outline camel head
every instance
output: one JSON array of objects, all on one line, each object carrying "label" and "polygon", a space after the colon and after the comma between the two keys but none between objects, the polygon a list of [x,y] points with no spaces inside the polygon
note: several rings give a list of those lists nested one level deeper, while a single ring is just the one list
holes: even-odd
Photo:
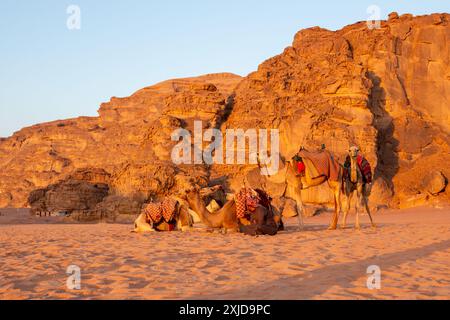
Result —
[{"label": "camel head", "polygon": [[148,222],[145,213],[141,213],[134,223],[134,228],[133,232],[138,233],[154,232],[155,231],[153,227]]},{"label": "camel head", "polygon": [[203,189],[198,186],[192,186],[184,191],[184,193],[186,197],[198,195],[202,197],[203,198],[207,197],[217,192],[218,191],[222,191],[224,190],[222,186],[219,185],[217,186],[207,188],[203,188]]},{"label": "camel head", "polygon": [[354,146],[350,147],[348,152],[350,157],[352,158],[356,158],[358,155],[360,150],[359,149],[357,146]]},{"label": "camel head", "polygon": [[196,194],[200,193],[200,188],[197,186],[194,185],[190,186],[191,187],[185,189],[184,192],[185,195],[188,195],[198,193]]},{"label": "camel head", "polygon": [[191,187],[185,190],[184,193],[184,197],[188,202],[188,203],[192,204],[192,202],[196,202],[200,200],[201,200],[200,193],[200,188],[197,186],[191,186]]}]

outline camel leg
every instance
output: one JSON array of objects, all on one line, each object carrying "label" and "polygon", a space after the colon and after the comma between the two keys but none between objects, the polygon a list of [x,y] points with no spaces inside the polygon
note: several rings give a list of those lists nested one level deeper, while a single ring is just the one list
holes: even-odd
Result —
[{"label": "camel leg", "polygon": [[330,226],[329,226],[328,230],[336,230],[337,228],[338,221],[339,217],[338,211],[336,209],[337,205],[336,200],[335,198],[335,209]]},{"label": "camel leg", "polygon": [[302,206],[301,208],[303,209],[299,210],[297,205],[297,214],[298,212],[297,218],[299,227],[299,231],[303,230],[304,226],[303,215],[304,210]]},{"label": "camel leg", "polygon": [[298,223],[299,225],[299,231],[303,230],[304,227],[303,214],[305,211],[305,210],[301,196],[301,191],[300,189],[296,189],[294,192],[295,196],[296,207]]},{"label": "camel leg", "polygon": [[340,210],[341,210],[340,201],[340,188],[339,184],[336,186],[334,186],[330,185],[333,191],[335,207],[334,215],[333,216],[332,221],[328,230],[336,230],[339,218]]},{"label": "camel leg", "polygon": [[358,184],[357,189],[357,200],[355,205],[356,207],[356,216],[355,229],[359,230],[361,229],[359,217],[359,213],[360,209],[362,206],[363,199],[363,195],[362,193],[363,189],[362,185]]},{"label": "camel leg", "polygon": [[341,195],[341,191],[342,189],[341,184],[337,184],[337,186],[335,186],[334,193],[336,201],[336,208],[335,208],[337,212],[338,217],[338,219],[340,215],[342,210]]},{"label": "camel leg", "polygon": [[376,224],[375,224],[370,211],[368,204],[367,198],[366,198],[364,194],[363,196],[363,200],[365,209],[368,215],[371,222],[372,227],[375,228],[376,228]]},{"label": "camel leg", "polygon": [[360,230],[361,229],[359,219],[359,212],[357,207],[356,210],[356,217],[355,228],[356,230]]},{"label": "camel leg", "polygon": [[343,228],[341,229],[345,229],[347,221],[347,218],[350,210],[352,198],[353,198],[353,192],[349,192],[348,195],[347,197],[346,195],[346,204],[344,213],[343,222],[341,227]]},{"label": "camel leg", "polygon": [[303,230],[304,226],[303,215],[305,211],[305,209],[302,201],[300,204],[300,208],[298,204],[296,206],[297,213],[298,213],[297,217],[299,226],[299,230]]}]

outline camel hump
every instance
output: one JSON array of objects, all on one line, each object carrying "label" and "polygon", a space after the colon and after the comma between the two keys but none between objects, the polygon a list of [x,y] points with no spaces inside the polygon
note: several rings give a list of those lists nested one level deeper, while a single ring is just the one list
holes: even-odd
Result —
[{"label": "camel hump", "polygon": [[[304,159],[305,165],[308,168],[307,161],[308,160],[311,162],[313,166],[309,168],[315,167],[317,171],[318,175],[315,177],[322,176],[326,176],[329,180],[333,181],[337,181],[339,178],[339,165],[332,153],[326,150],[318,152],[311,152],[303,150],[297,154]],[[315,172],[311,172],[312,175],[315,175]]]}]

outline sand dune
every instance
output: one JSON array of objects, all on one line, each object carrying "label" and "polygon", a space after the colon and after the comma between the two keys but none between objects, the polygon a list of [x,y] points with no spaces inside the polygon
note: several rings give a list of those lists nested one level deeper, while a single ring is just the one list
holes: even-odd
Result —
[{"label": "sand dune", "polygon": [[[0,210],[0,299],[450,299],[450,209],[417,209],[406,211],[388,211],[377,214],[378,230],[371,230],[364,216],[365,227],[359,233],[350,228],[331,232],[326,230],[329,218],[328,214],[308,219],[305,232],[296,232],[295,220],[289,221],[287,230],[275,237],[247,237],[239,234],[195,233],[157,233],[142,235],[130,233],[131,226],[107,224],[84,225],[66,224],[56,218],[31,218],[23,211]],[[378,265],[382,270],[381,290],[369,290],[366,285],[367,276],[366,271],[369,265]],[[78,265],[81,269],[81,290],[69,290],[66,285],[68,265]]]}]

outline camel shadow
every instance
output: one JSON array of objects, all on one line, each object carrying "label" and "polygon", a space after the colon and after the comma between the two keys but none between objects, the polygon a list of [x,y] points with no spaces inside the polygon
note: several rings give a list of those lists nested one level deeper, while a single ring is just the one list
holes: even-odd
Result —
[{"label": "camel shadow", "polygon": [[[254,297],[258,297],[258,299],[290,299],[307,300],[314,299],[323,294],[332,287],[338,286],[342,289],[351,289],[356,287],[352,283],[362,277],[366,279],[368,267],[374,265],[380,267],[382,273],[392,268],[397,267],[403,263],[420,259],[440,251],[447,250],[450,246],[450,240],[445,240],[440,242],[421,247],[398,252],[375,256],[365,259],[353,262],[329,265],[298,276],[285,277],[248,288],[240,288],[234,291],[224,292],[223,296],[230,297],[238,299],[242,292],[254,292]],[[366,288],[365,280],[360,284],[362,288]],[[370,295],[360,294],[365,298],[371,298]],[[297,292],[294,298],[292,292]]]},{"label": "camel shadow", "polygon": [[285,226],[285,229],[279,233],[286,234],[290,234],[306,232],[311,232],[326,231],[329,227],[325,225],[311,224],[305,224],[301,230],[299,229],[298,225],[291,225]]},{"label": "camel shadow", "polygon": [[361,223],[361,227],[359,230],[355,229],[354,224],[349,224],[344,228],[338,226],[336,230],[329,230],[329,225],[317,224],[305,224],[303,228],[299,230],[298,226],[292,225],[285,227],[284,231],[278,232],[281,234],[293,234],[305,232],[317,232],[326,231],[330,233],[336,233],[340,231],[347,231],[351,230],[355,231],[378,231],[384,229],[388,224],[377,224],[375,230],[369,223],[365,224]]}]

